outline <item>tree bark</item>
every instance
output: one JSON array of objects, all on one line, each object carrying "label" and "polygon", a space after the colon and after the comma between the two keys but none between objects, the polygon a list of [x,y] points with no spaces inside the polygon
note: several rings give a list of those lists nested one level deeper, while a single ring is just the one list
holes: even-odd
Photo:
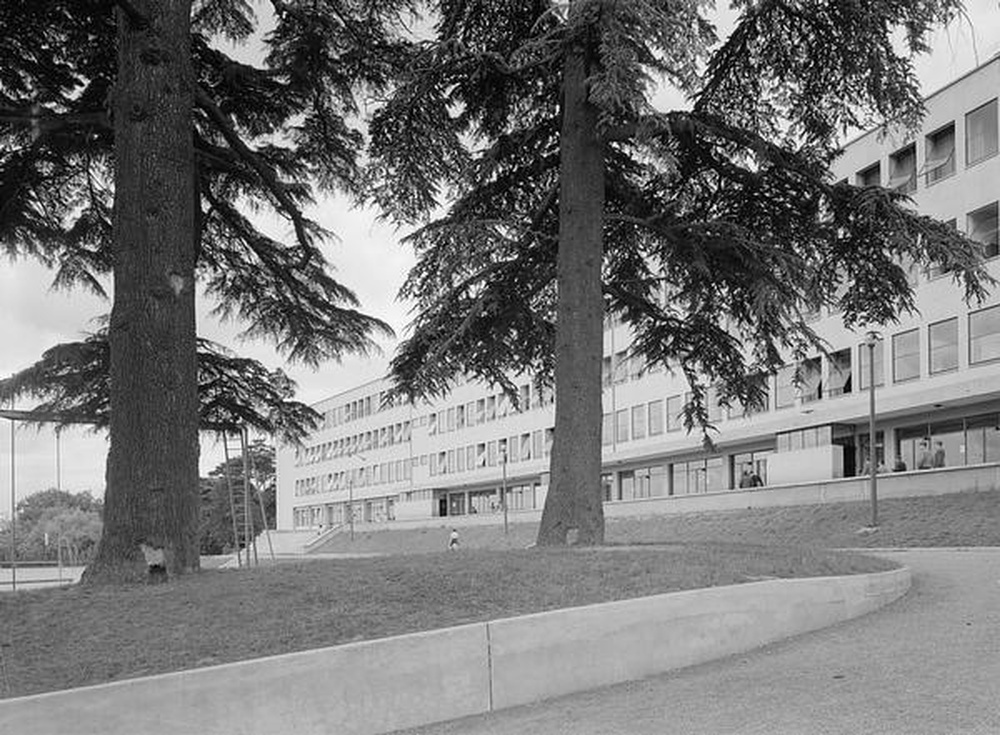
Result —
[{"label": "tree bark", "polygon": [[557,263],[558,302],[557,306],[555,384],[555,436],[550,468],[550,483],[537,540],[538,545],[564,545],[571,529],[577,529],[576,543],[586,546],[604,543],[604,522],[601,489],[601,365],[603,346],[602,260],[603,256],[604,164],[603,148],[597,136],[598,109],[589,102],[587,89],[588,59],[585,48],[575,47],[568,51],[564,64],[560,159],[559,245]]},{"label": "tree bark", "polygon": [[114,298],[110,329],[110,448],[107,462],[103,533],[95,559],[84,576],[88,582],[119,582],[146,579],[151,550],[170,576],[199,568],[197,533],[198,507],[198,413],[195,310],[194,161],[192,131],[193,79],[190,50],[191,0],[146,0],[142,5],[144,23],[118,12],[118,73],[114,95],[115,173],[114,242]]}]

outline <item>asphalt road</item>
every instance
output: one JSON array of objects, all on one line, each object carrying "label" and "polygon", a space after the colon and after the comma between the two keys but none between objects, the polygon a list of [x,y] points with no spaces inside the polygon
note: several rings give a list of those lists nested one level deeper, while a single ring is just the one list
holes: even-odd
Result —
[{"label": "asphalt road", "polygon": [[914,573],[913,587],[906,597],[868,616],[742,654],[658,677],[485,715],[404,731],[412,735],[616,735],[723,735],[729,733],[779,735],[943,735],[1000,733],[1000,550],[941,551],[920,550],[886,554],[911,567]]}]

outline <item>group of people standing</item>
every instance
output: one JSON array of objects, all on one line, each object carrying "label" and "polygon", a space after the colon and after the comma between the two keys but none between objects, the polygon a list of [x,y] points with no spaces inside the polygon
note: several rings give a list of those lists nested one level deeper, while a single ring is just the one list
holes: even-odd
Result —
[{"label": "group of people standing", "polygon": [[[942,441],[935,442],[934,449],[931,451],[930,442],[925,439],[920,442],[919,452],[916,462],[916,469],[921,470],[946,467],[946,452]],[[892,468],[894,472],[903,472],[908,470],[906,462],[902,457],[897,456]],[[870,460],[866,458],[861,474],[866,476],[870,471]],[[876,472],[885,472],[885,466],[879,462]]]}]

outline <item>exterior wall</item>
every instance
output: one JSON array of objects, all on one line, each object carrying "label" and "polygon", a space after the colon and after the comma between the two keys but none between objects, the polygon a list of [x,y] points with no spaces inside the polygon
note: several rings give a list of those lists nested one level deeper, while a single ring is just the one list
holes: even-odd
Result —
[{"label": "exterior wall", "polygon": [[[446,514],[498,519],[501,486],[507,486],[510,511],[531,517],[541,508],[548,483],[548,440],[555,414],[547,394],[540,399],[528,376],[514,382],[531,397],[518,411],[495,389],[471,382],[456,387],[450,395],[431,404],[377,409],[385,381],[374,381],[328,399],[316,406],[328,419],[300,452],[285,447],[278,452],[278,526],[283,529],[327,526],[350,522],[346,507],[354,505],[354,523],[417,522]],[[856,476],[863,470],[870,399],[860,369],[866,357],[865,330],[849,331],[836,313],[817,314],[812,326],[834,352],[850,350],[851,390],[835,396],[831,357],[819,355],[821,394],[815,401],[801,391],[779,409],[776,376],[770,376],[768,409],[747,417],[720,407],[715,417],[714,452],[706,453],[700,432],[687,433],[676,414],[689,389],[682,376],[662,372],[642,373],[628,357],[629,329],[609,321],[605,330],[604,444],[602,450],[609,515],[616,505],[730,490],[739,487],[745,469],[757,472],[764,484],[800,483]],[[970,314],[1000,305],[1000,292],[994,290],[983,304],[966,305],[959,287],[947,276],[913,272],[917,310],[881,330],[882,367],[876,378],[878,458],[890,468],[899,455],[914,470],[917,435],[946,442],[947,467],[1000,462],[1000,360],[975,361],[971,349]],[[967,164],[966,114],[997,98],[1000,87],[1000,56],[927,98],[923,128],[912,133],[871,131],[848,143],[835,165],[834,178],[858,182],[858,174],[878,162],[881,186],[890,186],[893,154],[914,145],[916,189],[909,193],[917,209],[972,233],[969,214],[1000,202],[1000,154]],[[957,337],[954,369],[932,371],[930,326],[953,319]],[[954,171],[946,176],[928,177],[929,137],[950,124],[954,127]],[[916,374],[903,379],[894,369],[895,339],[910,331],[916,335],[919,358]],[[407,427],[393,443],[375,445],[364,437],[388,427]],[[973,447],[969,417],[979,416],[977,441],[989,446],[981,452]],[[351,419],[347,407],[359,404],[372,408]],[[989,273],[1000,280],[1000,258],[988,262]],[[348,451],[336,451],[337,443],[362,436]],[[502,462],[501,442],[515,444]],[[468,419],[481,413],[483,421]]]}]

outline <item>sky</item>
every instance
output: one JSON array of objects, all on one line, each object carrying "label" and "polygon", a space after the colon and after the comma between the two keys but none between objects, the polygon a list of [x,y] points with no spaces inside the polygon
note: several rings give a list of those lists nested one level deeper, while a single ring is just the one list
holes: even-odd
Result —
[{"label": "sky", "polygon": [[[409,307],[395,298],[414,259],[411,251],[399,241],[405,233],[378,219],[376,211],[353,208],[343,199],[329,197],[308,214],[338,236],[323,249],[337,279],[357,293],[364,311],[388,322],[400,336],[411,319]],[[32,262],[0,260],[0,376],[7,376],[33,364],[47,348],[61,342],[77,340],[96,327],[92,320],[110,311],[110,304],[82,292],[51,291],[52,273]],[[10,514],[11,501],[54,486],[72,492],[91,491],[96,497],[103,494],[107,439],[84,428],[63,429],[57,446],[54,431],[23,426],[11,431],[10,422],[0,422],[0,517]],[[315,370],[286,363],[267,342],[240,343],[238,324],[220,324],[209,315],[210,303],[199,301],[199,334],[261,361],[270,368],[282,367],[298,384],[297,398],[309,404],[384,375],[396,341],[383,340],[381,354],[368,359],[350,356]],[[917,70],[924,94],[929,94],[1000,52],[1000,0],[966,0],[967,17],[933,34],[931,55],[917,60]],[[201,473],[205,475],[222,460],[221,447],[206,436],[202,441]],[[718,22],[722,33],[731,21],[731,14],[722,13]],[[676,106],[677,100],[661,94],[656,103]],[[13,472],[11,462],[12,433],[15,450]]]}]

